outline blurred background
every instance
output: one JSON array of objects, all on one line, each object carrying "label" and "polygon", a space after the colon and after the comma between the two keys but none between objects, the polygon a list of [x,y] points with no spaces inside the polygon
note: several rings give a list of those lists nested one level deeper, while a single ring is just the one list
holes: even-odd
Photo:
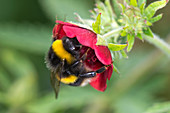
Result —
[{"label": "blurred background", "polygon": [[[146,42],[142,42],[136,39],[135,46],[132,51],[128,53],[129,57],[128,59],[123,59],[115,61],[120,72],[120,75],[114,72],[112,77],[108,84],[108,89],[104,92],[98,92],[89,85],[85,87],[73,87],[62,84],[60,90],[59,97],[56,101],[53,90],[50,84],[50,71],[45,67],[44,58],[51,44],[52,31],[56,18],[60,20],[70,20],[74,21],[75,16],[72,14],[75,12],[79,13],[82,18],[90,18],[89,10],[94,8],[95,0],[0,0],[0,113],[106,113],[142,113],[148,111],[148,113],[157,113],[153,110],[157,110],[160,113],[168,113],[168,109],[170,109],[170,86],[170,59],[164,54],[152,45]],[[170,41],[170,12],[170,3],[157,13],[163,13],[163,18],[152,26],[153,32],[159,35],[164,40]]]}]

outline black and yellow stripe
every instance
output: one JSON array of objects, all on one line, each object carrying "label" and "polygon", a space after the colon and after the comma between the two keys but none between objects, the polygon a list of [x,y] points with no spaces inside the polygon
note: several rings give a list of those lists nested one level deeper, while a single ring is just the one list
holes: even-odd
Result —
[{"label": "black and yellow stripe", "polygon": [[52,45],[52,48],[55,54],[61,59],[65,59],[68,63],[68,64],[72,64],[75,58],[68,52],[67,52],[63,46],[62,40],[55,40]]},{"label": "black and yellow stripe", "polygon": [[74,83],[78,80],[78,77],[74,75],[68,75],[70,76],[60,78],[58,74],[57,73],[56,77],[58,80],[65,84],[69,84]]}]

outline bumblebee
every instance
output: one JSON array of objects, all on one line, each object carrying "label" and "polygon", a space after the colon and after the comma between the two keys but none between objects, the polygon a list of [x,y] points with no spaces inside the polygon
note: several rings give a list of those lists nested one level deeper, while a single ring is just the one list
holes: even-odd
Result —
[{"label": "bumblebee", "polygon": [[88,57],[90,56],[88,55],[94,54],[95,56],[94,50],[86,46],[81,45],[78,41],[76,37],[75,38],[71,38],[65,37],[61,39],[53,39],[52,44],[46,57],[46,62],[47,66],[51,71],[51,84],[55,92],[56,96],[57,99],[58,95],[60,83],[60,82],[73,86],[83,86],[90,82],[92,78],[93,78],[97,75],[96,74],[104,72],[110,65],[105,65],[96,70],[97,71],[92,70],[86,66],[85,61],[91,62],[89,61],[93,59]]}]

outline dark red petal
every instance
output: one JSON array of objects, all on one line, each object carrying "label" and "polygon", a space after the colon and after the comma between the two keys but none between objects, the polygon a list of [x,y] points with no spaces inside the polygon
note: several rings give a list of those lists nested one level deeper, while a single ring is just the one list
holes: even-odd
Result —
[{"label": "dark red petal", "polygon": [[63,25],[62,24],[58,24],[54,26],[53,31],[53,38],[61,39],[62,38],[66,36],[66,35],[63,29]]},{"label": "dark red petal", "polygon": [[57,25],[54,26],[53,31],[53,38],[61,39],[62,38],[66,36],[66,35],[63,29],[63,25],[71,26],[78,27],[78,26],[67,22],[57,21],[56,20]]},{"label": "dark red petal", "polygon": [[107,87],[106,80],[107,82],[107,76],[105,76],[105,72],[104,72],[100,74],[97,74],[95,79],[94,77],[93,79],[90,83],[91,86],[96,89],[103,92],[103,90],[104,92]]},{"label": "dark red petal", "polygon": [[86,46],[82,46],[81,50],[80,51],[80,56],[84,55],[87,50],[88,50],[88,53],[86,58],[84,62],[86,68],[90,68],[91,70],[95,70],[94,71],[99,69],[103,66],[104,66],[98,59],[95,54],[94,50]]},{"label": "dark red petal", "polygon": [[89,30],[83,28],[77,27],[73,27],[64,25],[63,28],[67,36],[71,38],[76,37],[77,37],[77,39],[82,45],[87,46],[93,49],[94,49],[95,44],[97,40],[96,34]]},{"label": "dark red petal", "polygon": [[96,44],[94,48],[95,52],[95,53],[97,57],[99,60],[100,61],[105,65],[108,65],[112,63],[112,59],[111,54],[108,48],[109,47],[103,46],[97,46]]},{"label": "dark red petal", "polygon": [[106,85],[107,79],[107,77],[109,81],[112,74],[113,69],[113,65],[112,64],[109,68],[108,66],[108,69],[102,73],[101,74],[97,74],[96,76],[97,77],[93,79],[90,83],[91,86],[100,91],[105,91],[106,87],[107,89],[107,83]]},{"label": "dark red petal", "polygon": [[106,73],[108,77],[108,79],[109,81],[112,75],[113,69],[114,68],[112,64],[109,68],[108,66],[107,73]]}]

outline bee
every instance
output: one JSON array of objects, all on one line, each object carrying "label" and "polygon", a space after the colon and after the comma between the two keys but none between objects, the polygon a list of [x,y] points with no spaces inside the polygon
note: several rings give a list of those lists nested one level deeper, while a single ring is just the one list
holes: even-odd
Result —
[{"label": "bee", "polygon": [[[60,86],[60,82],[73,86],[83,86],[90,82],[98,73],[101,73],[105,71],[110,65],[104,65],[99,63],[97,64],[100,68],[96,70],[95,71],[89,68],[88,69],[88,65],[92,65],[94,64],[96,60],[98,60],[95,55],[94,50],[89,47],[82,45],[79,43],[76,37],[72,38],[66,37],[61,38],[63,39],[58,39],[54,38],[51,46],[46,57],[46,62],[47,66],[51,71],[51,84],[55,92],[56,98],[58,97],[58,94]],[[88,63],[90,64],[87,65],[87,63]]]}]

